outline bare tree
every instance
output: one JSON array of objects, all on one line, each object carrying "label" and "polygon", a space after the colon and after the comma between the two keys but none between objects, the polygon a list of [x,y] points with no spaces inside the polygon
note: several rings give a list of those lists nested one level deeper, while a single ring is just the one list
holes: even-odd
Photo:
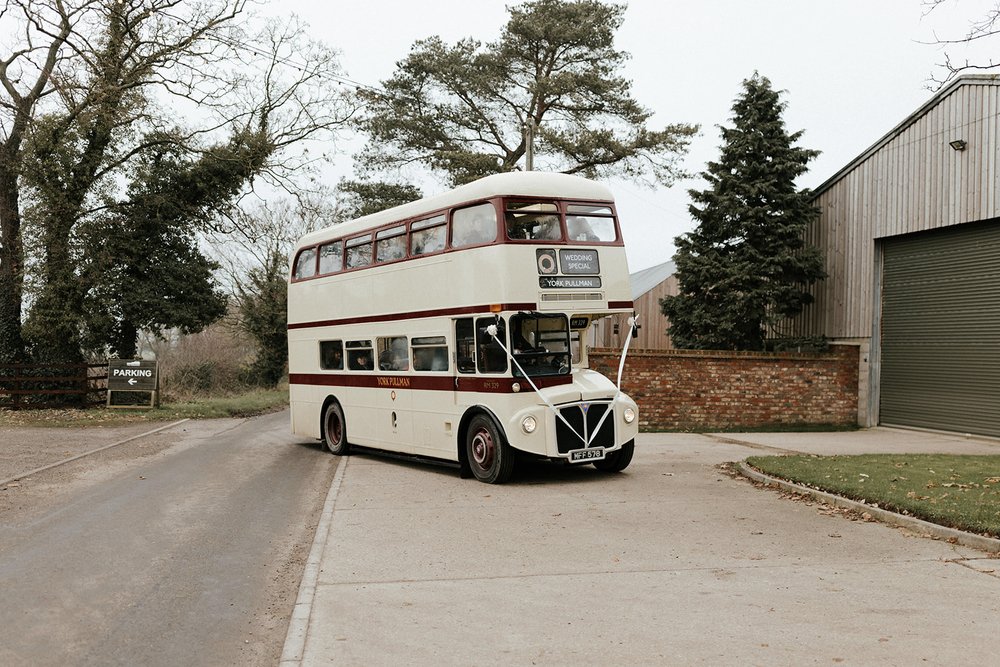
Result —
[{"label": "bare tree", "polygon": [[82,17],[97,2],[93,1],[70,6],[60,0],[49,3],[19,2],[7,0],[0,12],[0,27],[16,26],[15,45],[0,58],[0,211],[0,361],[20,360],[24,351],[20,324],[22,315],[24,252],[21,231],[20,192],[19,182],[22,147],[37,107],[44,98],[54,93],[53,75],[67,48],[67,41]]},{"label": "bare tree", "polygon": [[[55,356],[71,356],[77,336],[80,293],[75,280],[74,231],[81,220],[112,201],[136,159],[168,141],[195,154],[222,140],[251,147],[244,155],[248,190],[259,176],[277,187],[292,188],[294,175],[309,167],[312,157],[293,158],[286,149],[305,140],[324,138],[345,123],[351,112],[333,82],[338,70],[334,51],[308,38],[298,21],[256,22],[247,0],[93,0],[76,2],[72,11],[66,7],[70,0],[7,0],[5,10],[23,28],[0,72],[4,109],[22,125],[4,123],[8,142],[17,146],[0,157],[9,159],[0,190],[0,206],[14,222],[4,226],[2,280],[20,290],[23,261],[20,226],[26,198],[45,253],[40,291],[32,307],[33,329],[43,340],[42,346],[63,347]],[[4,338],[15,353],[23,349],[19,328],[22,294],[4,289],[5,307],[0,313],[0,331],[15,334]],[[18,86],[24,71],[38,71],[32,106],[22,104]],[[24,60],[17,72],[10,66]]]},{"label": "bare tree", "polygon": [[305,233],[329,224],[338,214],[328,206],[328,197],[315,197],[297,200],[284,199],[262,204],[250,210],[241,210],[235,217],[233,228],[236,233],[216,236],[213,240],[224,277],[228,283],[233,297],[228,323],[253,342],[255,347],[255,359],[246,370],[247,379],[256,384],[272,386],[282,378],[287,361],[287,282],[290,255],[298,238]]},{"label": "bare tree", "polygon": [[[974,45],[993,40],[1000,34],[1000,3],[997,3],[982,16],[969,22],[965,35],[955,38],[937,38],[931,43],[945,47],[944,62],[939,64],[944,76],[932,75],[930,80],[934,89],[939,89],[960,74],[969,72],[994,70],[1000,66],[1000,61],[991,57],[983,61],[975,62],[965,58],[958,62],[954,61],[947,49],[949,47]],[[925,16],[947,3],[950,0],[924,0]]]}]

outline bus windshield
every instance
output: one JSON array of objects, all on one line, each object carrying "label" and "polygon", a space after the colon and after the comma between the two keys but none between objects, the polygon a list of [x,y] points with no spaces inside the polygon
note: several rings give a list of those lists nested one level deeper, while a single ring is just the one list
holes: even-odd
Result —
[{"label": "bus windshield", "polygon": [[[523,313],[511,317],[511,341],[513,358],[528,376],[564,375],[568,373],[571,365],[569,328],[566,316],[559,314]],[[515,376],[522,377],[520,370],[516,366],[513,370]]]}]

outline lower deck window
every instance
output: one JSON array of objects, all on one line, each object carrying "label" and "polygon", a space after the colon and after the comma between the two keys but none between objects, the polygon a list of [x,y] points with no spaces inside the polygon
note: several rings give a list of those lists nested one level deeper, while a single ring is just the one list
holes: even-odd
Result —
[{"label": "lower deck window", "polygon": [[447,341],[444,336],[433,336],[429,337],[416,337],[412,339],[413,359],[413,370],[418,371],[445,371],[449,370]]},{"label": "lower deck window", "polygon": [[378,369],[384,371],[402,371],[409,370],[409,358],[407,340],[406,336],[398,336],[394,337],[384,337],[378,339]]},{"label": "lower deck window", "polygon": [[320,349],[320,367],[324,370],[343,370],[344,365],[342,341],[320,341],[319,345]]},{"label": "lower deck window", "polygon": [[372,352],[371,340],[359,340],[346,342],[348,367],[351,370],[373,370],[374,366]]}]

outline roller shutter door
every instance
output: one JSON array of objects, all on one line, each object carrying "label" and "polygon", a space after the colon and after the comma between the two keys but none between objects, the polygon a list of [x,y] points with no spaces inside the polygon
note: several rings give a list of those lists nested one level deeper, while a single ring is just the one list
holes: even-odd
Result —
[{"label": "roller shutter door", "polygon": [[1000,436],[1000,219],[889,239],[884,242],[881,347],[880,423],[899,425]]}]

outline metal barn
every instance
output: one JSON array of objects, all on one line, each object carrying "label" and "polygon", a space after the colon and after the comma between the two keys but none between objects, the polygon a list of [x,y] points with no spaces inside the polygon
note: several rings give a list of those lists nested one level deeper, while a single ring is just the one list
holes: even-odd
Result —
[{"label": "metal barn", "polygon": [[824,250],[828,278],[814,288],[816,300],[795,323],[797,334],[823,334],[833,340],[861,345],[859,423],[895,425],[1000,436],[1000,148],[1000,76],[978,75],[959,77],[814,192],[822,214],[807,239]]}]

